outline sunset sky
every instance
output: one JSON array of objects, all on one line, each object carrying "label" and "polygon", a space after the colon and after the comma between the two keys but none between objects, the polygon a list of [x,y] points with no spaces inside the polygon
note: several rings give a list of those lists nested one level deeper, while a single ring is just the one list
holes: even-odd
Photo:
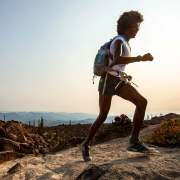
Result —
[{"label": "sunset sky", "polygon": [[[80,112],[94,114],[98,114],[99,110],[98,100],[99,96],[98,91],[98,84],[99,78],[95,78],[95,84],[92,83],[93,69],[94,58],[100,46],[112,38],[117,35],[116,28],[118,18],[124,11],[137,10],[144,16],[144,20],[135,39],[131,39],[130,42],[132,53],[132,57],[145,54],[150,52],[154,57],[154,61],[150,62],[139,62],[130,64],[126,66],[126,73],[133,76],[132,81],[138,85],[137,89],[148,101],[147,111],[146,114],[175,113],[180,114],[180,69],[180,60],[179,56],[180,48],[180,0],[128,0],[124,1],[120,0],[70,0],[66,1],[58,0],[32,0],[28,1],[20,0],[0,0],[0,81],[1,85],[0,92],[0,111],[38,111],[61,112]],[[111,109],[109,114],[114,115],[123,113],[130,114],[134,113],[135,106],[128,102],[116,96],[113,97]]]}]

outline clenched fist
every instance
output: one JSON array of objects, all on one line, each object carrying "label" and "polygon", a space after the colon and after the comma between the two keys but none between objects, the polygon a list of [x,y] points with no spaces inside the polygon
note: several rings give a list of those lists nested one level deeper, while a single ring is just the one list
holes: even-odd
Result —
[{"label": "clenched fist", "polygon": [[149,53],[146,54],[142,56],[142,61],[152,61],[154,59],[152,55]]}]

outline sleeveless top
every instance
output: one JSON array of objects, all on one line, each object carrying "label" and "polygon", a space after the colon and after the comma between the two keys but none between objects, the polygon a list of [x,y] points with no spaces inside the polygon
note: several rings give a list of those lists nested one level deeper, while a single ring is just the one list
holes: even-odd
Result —
[{"label": "sleeveless top", "polygon": [[[108,71],[108,73],[112,75],[117,77],[121,77],[119,72],[119,75],[118,76],[118,71],[117,73],[119,66],[120,65],[120,71],[124,71],[125,69],[126,64],[118,64],[117,64],[113,66],[112,69],[116,71]],[[110,46],[110,52],[114,57],[114,51],[115,49],[114,44],[116,40],[122,40],[124,43],[125,39],[122,37],[116,37],[112,42]],[[131,57],[131,53],[130,46],[129,47],[128,43],[126,43],[125,54],[124,52],[123,57]],[[109,65],[111,65],[112,61],[109,57]],[[122,55],[121,53],[120,57]]]}]

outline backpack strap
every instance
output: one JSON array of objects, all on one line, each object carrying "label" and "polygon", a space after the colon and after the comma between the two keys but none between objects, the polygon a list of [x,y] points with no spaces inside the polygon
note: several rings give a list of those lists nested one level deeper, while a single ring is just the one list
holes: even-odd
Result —
[{"label": "backpack strap", "polygon": [[[124,55],[127,42],[125,37],[122,35],[117,35],[119,36],[115,36],[112,40],[110,44],[111,45],[112,42],[115,38],[121,36],[119,37],[123,37],[123,39],[125,39],[124,43],[123,41],[122,53],[122,57]],[[113,62],[113,56],[110,52],[110,48],[109,50],[109,57]],[[109,66],[112,67],[112,64]],[[109,46],[109,47],[110,47],[111,46]]]},{"label": "backpack strap", "polygon": [[[127,42],[125,37],[123,36],[125,40],[123,44],[123,48],[122,57],[124,55]],[[120,66],[119,64],[117,75],[119,76],[120,70]]]}]

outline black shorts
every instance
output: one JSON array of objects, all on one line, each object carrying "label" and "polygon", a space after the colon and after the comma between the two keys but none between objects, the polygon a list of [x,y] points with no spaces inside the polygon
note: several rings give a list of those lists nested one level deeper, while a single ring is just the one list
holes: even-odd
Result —
[{"label": "black shorts", "polygon": [[[105,75],[101,76],[99,83],[98,89],[99,93],[99,95],[107,95],[111,96],[119,94],[118,93],[120,88],[122,88],[125,84],[125,83],[123,80],[120,84],[121,79],[118,77],[112,76],[114,75],[107,74],[107,76]],[[119,85],[117,84],[120,83]]]}]

